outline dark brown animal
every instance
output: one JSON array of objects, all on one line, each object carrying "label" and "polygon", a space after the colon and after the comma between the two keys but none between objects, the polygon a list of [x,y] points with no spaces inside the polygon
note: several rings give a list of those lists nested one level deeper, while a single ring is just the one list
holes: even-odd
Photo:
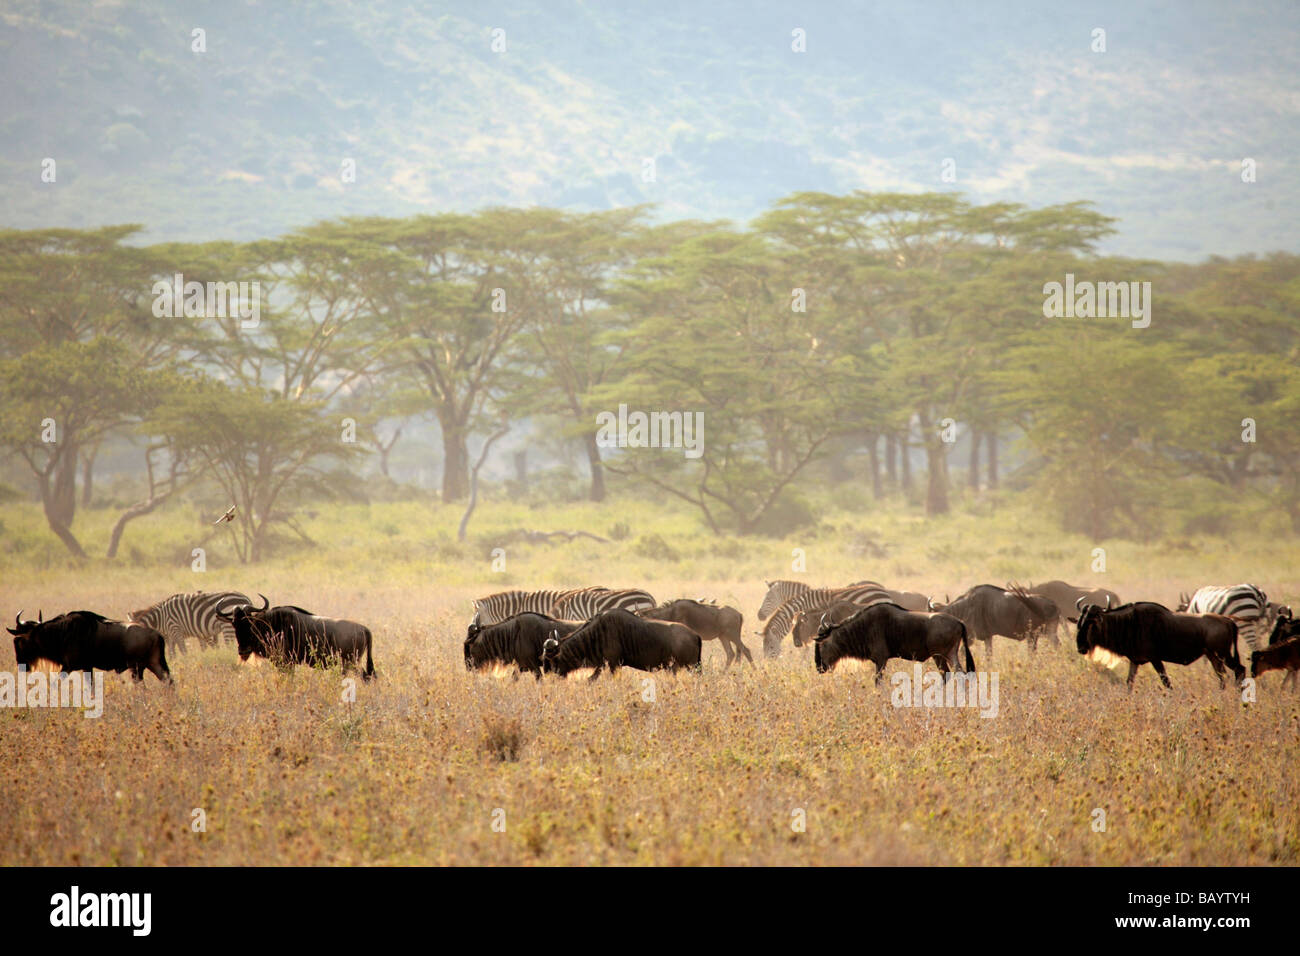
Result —
[{"label": "dark brown animal", "polygon": [[728,667],[742,656],[752,664],[752,655],[742,640],[743,614],[733,607],[713,605],[690,599],[678,599],[651,608],[639,610],[635,613],[644,618],[682,624],[694,631],[704,640],[718,639],[726,654]]},{"label": "dark brown animal", "polygon": [[16,627],[8,629],[13,636],[16,661],[20,665],[30,667],[42,659],[58,665],[63,672],[102,670],[120,673],[128,670],[135,681],[142,681],[144,671],[148,670],[164,683],[172,684],[172,679],[165,655],[165,639],[159,631],[147,626],[111,621],[94,612],[78,611],[63,614],[45,622],[39,613],[37,621],[21,621],[21,611],[16,618]]},{"label": "dark brown animal", "polygon": [[913,612],[891,603],[876,603],[864,608],[839,623],[827,622],[820,628],[814,644],[814,661],[818,673],[828,672],[841,658],[848,657],[872,661],[876,666],[875,682],[880,683],[888,659],[895,658],[917,661],[933,659],[945,676],[962,668],[961,650],[965,652],[965,672],[974,671],[974,666],[964,622],[947,614]]},{"label": "dark brown animal", "polygon": [[542,657],[543,670],[565,676],[573,670],[589,667],[596,668],[590,679],[595,680],[604,666],[613,674],[621,665],[648,671],[663,668],[674,670],[684,666],[699,669],[701,657],[701,637],[683,624],[642,619],[630,611],[616,608],[591,619],[561,642],[556,636],[544,642]]},{"label": "dark brown animal", "polygon": [[1252,653],[1251,658],[1251,676],[1256,678],[1270,670],[1286,670],[1282,685],[1284,689],[1288,683],[1295,689],[1300,690],[1297,684],[1297,671],[1300,671],[1300,637],[1292,637]]},{"label": "dark brown animal", "polygon": [[1219,615],[1178,614],[1154,602],[1139,602],[1111,609],[1085,604],[1081,608],[1076,639],[1078,653],[1086,655],[1098,647],[1129,659],[1130,667],[1127,681],[1130,691],[1140,664],[1151,663],[1166,687],[1172,687],[1164,668],[1164,663],[1190,664],[1204,656],[1210,661],[1222,688],[1224,684],[1224,667],[1231,669],[1239,685],[1245,673],[1237,649],[1237,624],[1230,618]]}]

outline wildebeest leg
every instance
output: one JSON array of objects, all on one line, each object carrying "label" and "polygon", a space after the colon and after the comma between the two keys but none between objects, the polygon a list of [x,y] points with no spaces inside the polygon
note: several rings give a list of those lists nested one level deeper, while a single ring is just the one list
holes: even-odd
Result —
[{"label": "wildebeest leg", "polygon": [[947,656],[940,654],[935,654],[932,659],[943,675],[943,680],[946,685],[949,682],[952,676],[953,665],[949,660]]},{"label": "wildebeest leg", "polygon": [[982,639],[985,646],[986,655],[990,663],[993,659],[993,640],[991,635],[988,637]]},{"label": "wildebeest leg", "polygon": [[725,666],[729,668],[732,665],[734,657],[739,656],[733,652],[729,638],[719,636],[719,642],[727,656],[726,662]]},{"label": "wildebeest leg", "polygon": [[878,686],[882,682],[885,669],[889,659],[877,659],[873,658],[872,660],[876,668],[874,684]]},{"label": "wildebeest leg", "polygon": [[136,663],[130,664],[130,673],[133,681],[138,683],[143,681],[144,666]]},{"label": "wildebeest leg", "polygon": [[753,662],[753,658],[751,653],[741,639],[737,636],[736,642],[740,649],[740,652],[743,653],[747,661],[752,664]]},{"label": "wildebeest leg", "polygon": [[1219,684],[1221,690],[1225,688],[1225,668],[1222,662],[1217,655],[1211,654],[1206,655],[1217,676]]},{"label": "wildebeest leg", "polygon": [[1172,689],[1172,685],[1168,678],[1164,668],[1163,662],[1158,660],[1153,660],[1151,663],[1153,667],[1157,672],[1166,688]]},{"label": "wildebeest leg", "polygon": [[1138,669],[1138,664],[1130,660],[1129,670],[1126,683],[1129,690],[1131,693]]}]

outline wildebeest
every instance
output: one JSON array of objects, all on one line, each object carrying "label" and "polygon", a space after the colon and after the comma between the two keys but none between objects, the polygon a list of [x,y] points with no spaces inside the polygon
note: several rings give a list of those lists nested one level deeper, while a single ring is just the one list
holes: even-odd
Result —
[{"label": "wildebeest", "polygon": [[325,618],[295,606],[269,607],[269,599],[259,594],[263,601],[262,608],[238,607],[229,615],[223,613],[218,615],[231,621],[235,630],[239,656],[242,661],[254,653],[281,663],[302,663],[311,666],[327,666],[337,657],[345,668],[359,664],[364,653],[363,679],[369,680],[374,674],[372,655],[372,635],[368,628],[355,622]]},{"label": "wildebeest", "polygon": [[1300,635],[1274,643],[1261,650],[1252,652],[1251,659],[1251,675],[1256,678],[1270,670],[1281,669],[1286,671],[1282,685],[1285,688],[1289,682],[1293,687],[1297,687],[1297,671],[1300,671]]},{"label": "wildebeest", "polygon": [[165,639],[161,633],[147,626],[111,621],[96,613],[85,610],[65,613],[45,622],[39,612],[37,621],[21,621],[21,610],[15,620],[16,627],[7,629],[14,637],[15,656],[18,664],[30,667],[42,659],[58,665],[64,673],[97,670],[120,672],[129,670],[134,681],[142,681],[146,668],[161,681],[171,684],[172,679],[165,655]]},{"label": "wildebeest", "polygon": [[896,604],[883,602],[870,605],[837,624],[827,620],[820,629],[814,643],[814,661],[818,673],[827,673],[841,658],[848,657],[872,661],[876,667],[875,682],[880,683],[888,659],[895,658],[916,661],[933,659],[945,675],[963,669],[960,651],[965,651],[965,672],[974,671],[974,664],[967,637],[967,629],[961,620],[944,613],[920,613],[907,610]]},{"label": "wildebeest", "polygon": [[746,660],[753,662],[752,655],[742,640],[743,616],[737,609],[727,606],[719,606],[689,599],[678,599],[650,608],[636,611],[641,618],[680,623],[697,633],[703,640],[718,639],[726,654],[728,667],[743,655]]},{"label": "wildebeest", "polygon": [[526,611],[498,623],[484,626],[475,622],[470,624],[464,644],[464,659],[467,670],[476,670],[492,663],[515,664],[521,672],[530,672],[540,679],[542,672],[541,654],[544,642],[554,635],[562,639],[581,626],[583,622],[564,621],[541,614]]},{"label": "wildebeest", "polygon": [[630,611],[615,609],[592,618],[561,642],[555,636],[544,643],[542,658],[544,670],[564,676],[578,668],[595,667],[591,680],[598,678],[602,667],[608,667],[612,675],[621,665],[648,671],[661,668],[677,669],[681,667],[699,668],[701,659],[701,637],[683,624],[643,619]]},{"label": "wildebeest", "polygon": [[[1122,602],[1118,595],[1106,588],[1088,588],[1072,585],[1060,580],[1052,580],[1041,584],[1024,586],[1023,590],[1029,594],[1047,598],[1055,604],[1064,619],[1073,623],[1077,622],[1079,614],[1078,608],[1081,603],[1118,607]],[[1007,590],[1015,590],[1017,585],[1009,582]]]},{"label": "wildebeest", "polygon": [[1028,642],[1031,651],[1036,649],[1039,636],[1045,634],[1056,643],[1060,611],[1052,600],[1041,596],[1029,594],[1020,589],[1006,589],[986,584],[975,586],[948,604],[931,603],[930,608],[959,618],[966,624],[970,639],[983,641],[988,656],[992,658],[992,640],[995,635]]},{"label": "wildebeest", "polygon": [[1097,647],[1128,659],[1130,663],[1127,683],[1131,690],[1139,666],[1150,662],[1166,687],[1172,687],[1164,668],[1165,663],[1189,664],[1204,656],[1210,661],[1222,687],[1224,683],[1224,667],[1231,669],[1239,685],[1244,674],[1237,646],[1237,625],[1231,618],[1219,615],[1177,614],[1155,602],[1139,602],[1108,609],[1086,603],[1081,608],[1076,639],[1078,653],[1086,655]]},{"label": "wildebeest", "polygon": [[[1300,638],[1300,620],[1293,618],[1289,607],[1283,607],[1275,618],[1268,642],[1269,648]],[[1298,689],[1295,669],[1290,668],[1283,680],[1283,688],[1289,684]],[[1255,676],[1254,667],[1254,654],[1259,652],[1252,652],[1252,676]],[[1274,669],[1278,666],[1270,663],[1265,669]],[[1265,661],[1273,660],[1270,655]]]}]

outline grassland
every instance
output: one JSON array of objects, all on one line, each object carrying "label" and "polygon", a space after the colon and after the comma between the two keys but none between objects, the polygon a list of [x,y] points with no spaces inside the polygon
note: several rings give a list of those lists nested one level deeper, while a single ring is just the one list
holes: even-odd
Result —
[{"label": "grassland", "polygon": [[[0,512],[0,613],[85,607],[118,615],[177,590],[239,588],[372,626],[379,679],[345,702],[341,672],[240,666],[230,647],[172,657],[176,688],[109,678],[103,717],[56,710],[0,710],[0,862],[7,864],[1057,864],[1293,864],[1300,860],[1300,806],[1293,770],[1300,762],[1300,696],[1279,691],[1280,675],[1266,675],[1252,704],[1218,687],[1206,662],[1169,669],[1175,690],[1164,693],[1148,668],[1130,696],[1115,675],[1062,646],[995,645],[1000,711],[894,708],[863,666],[816,675],[806,648],[728,672],[720,648],[708,645],[702,675],[653,675],[653,702],[641,671],[566,681],[466,673],[459,653],[472,596],[509,587],[582,584],[643,585],[660,597],[709,595],[742,608],[751,634],[765,578],[790,577],[793,549],[803,549],[809,581],[835,583],[869,577],[941,595],[983,581],[1059,577],[1106,584],[1124,595],[1170,602],[1189,585],[1250,579],[1279,599],[1300,600],[1300,556],[1294,543],[1273,534],[1095,542],[1060,534],[1032,509],[985,498],[938,522],[899,506],[866,514],[825,501],[819,527],[785,539],[714,539],[672,505],[483,505],[465,545],[453,540],[459,510],[419,501],[333,508],[302,526],[319,548],[290,547],[257,568],[233,566],[216,541],[201,576],[173,558],[202,525],[179,508],[133,524],[125,561],[73,563],[48,541],[35,508],[13,503]],[[505,572],[492,571],[490,549],[510,528],[583,528],[619,540],[507,547]],[[112,514],[92,511],[79,518],[84,541],[105,538]],[[1097,546],[1106,548],[1107,573],[1089,572]],[[202,833],[191,827],[196,808],[206,815]]]}]

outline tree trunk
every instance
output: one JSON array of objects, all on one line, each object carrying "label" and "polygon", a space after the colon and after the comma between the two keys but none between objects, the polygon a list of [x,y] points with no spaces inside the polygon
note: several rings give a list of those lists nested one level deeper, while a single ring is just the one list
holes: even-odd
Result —
[{"label": "tree trunk", "polygon": [[905,492],[910,491],[912,487],[912,480],[910,454],[910,447],[905,433],[899,440],[899,448],[901,467],[901,483],[902,487]]},{"label": "tree trunk", "polygon": [[891,431],[885,434],[885,474],[890,490],[898,487],[897,448],[897,438]]},{"label": "tree trunk", "polygon": [[70,520],[64,520],[63,516],[68,513],[66,506],[61,506],[57,497],[57,488],[52,487],[47,479],[41,481],[41,495],[43,508],[49,528],[64,544],[73,555],[80,558],[88,557],[70,529]]},{"label": "tree trunk", "polygon": [[83,452],[81,465],[82,471],[81,506],[88,509],[92,501],[94,477],[94,464],[98,449],[98,444]]},{"label": "tree trunk", "polygon": [[998,448],[996,432],[991,431],[986,433],[985,438],[987,461],[987,473],[988,487],[995,490],[998,486]]},{"label": "tree trunk", "polygon": [[936,436],[926,441],[927,470],[926,515],[946,514],[949,510],[948,478],[947,471],[947,444]]},{"label": "tree trunk", "polygon": [[526,449],[513,452],[513,458],[516,480],[519,485],[522,492],[527,492],[528,488],[527,453]]},{"label": "tree trunk", "polygon": [[868,446],[869,467],[871,479],[873,498],[877,500],[881,499],[883,495],[880,470],[879,454],[878,450],[879,436],[873,434],[869,436]]},{"label": "tree trunk", "polygon": [[77,502],[76,491],[77,468],[79,459],[76,445],[71,442],[65,442],[52,465],[51,472],[37,474],[43,510],[50,530],[60,539],[71,553],[80,558],[88,556],[71,531],[71,525],[75,516]]},{"label": "tree trunk", "polygon": [[453,420],[441,421],[444,455],[442,493],[443,502],[448,503],[465,498],[468,492],[469,474],[469,467],[466,430],[463,424]]},{"label": "tree trunk", "polygon": [[969,488],[973,491],[978,492],[980,485],[980,460],[979,453],[982,434],[972,426],[970,433],[970,449],[968,479]]},{"label": "tree trunk", "polygon": [[595,433],[590,431],[584,439],[591,478],[589,499],[594,502],[600,502],[606,499],[606,486],[604,476],[604,470]]}]

